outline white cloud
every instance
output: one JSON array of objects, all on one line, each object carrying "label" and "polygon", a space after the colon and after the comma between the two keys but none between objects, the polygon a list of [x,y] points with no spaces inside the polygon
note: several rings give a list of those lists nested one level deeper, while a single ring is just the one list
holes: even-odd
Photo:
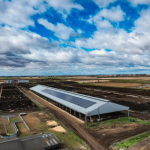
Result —
[{"label": "white cloud", "polygon": [[118,0],[93,0],[100,8],[106,7],[111,3],[113,3]]},{"label": "white cloud", "polygon": [[135,21],[135,27],[137,32],[139,32],[143,33],[144,32],[145,33],[150,32],[150,8],[146,10],[143,10],[140,14],[140,18]]},{"label": "white cloud", "polygon": [[94,50],[88,53],[92,56],[106,56],[104,57],[112,55],[114,53],[110,52],[105,51],[107,50],[102,49],[100,50]]},{"label": "white cloud", "polygon": [[54,31],[55,33],[54,32],[55,36],[56,36],[62,39],[66,39],[65,40],[69,39],[70,36],[72,32],[73,34],[74,30],[73,29],[64,25],[64,24],[59,23],[58,22],[56,26],[44,19],[40,19],[39,18],[38,23],[43,25],[44,26],[48,29]]},{"label": "white cloud", "polygon": [[138,6],[136,5],[141,4],[150,5],[150,0],[127,0],[133,4],[133,6]]},{"label": "white cloud", "polygon": [[103,17],[111,21],[117,21],[115,22],[119,21],[123,21],[124,19],[124,17],[125,13],[121,10],[120,6],[116,6],[118,7],[113,7],[110,9],[102,9],[104,10],[100,11],[99,15],[102,17]]},{"label": "white cloud", "polygon": [[[29,17],[37,13],[40,13],[45,11],[44,5],[40,5],[42,4],[42,0],[37,0],[29,1],[25,0],[17,1],[19,0],[15,0],[11,1],[1,1],[0,4],[0,24],[5,24],[13,27],[18,28],[26,27],[30,25],[32,26],[34,25],[34,21]],[[35,7],[36,9],[32,8]]]},{"label": "white cloud", "polygon": [[[109,21],[117,22],[125,20],[124,19],[125,13],[121,10],[120,6],[116,6],[118,7],[113,7],[110,9],[105,9],[105,8],[103,9],[93,17],[91,17],[88,21],[89,23],[93,23],[98,27],[104,28],[104,26],[107,30],[107,28],[111,28],[112,26]],[[105,20],[103,18],[104,16]]]},{"label": "white cloud", "polygon": [[49,5],[50,6],[54,8],[56,10],[63,15],[64,18],[66,18],[68,14],[70,14],[72,8],[77,8],[75,9],[83,10],[84,8],[80,5],[73,2],[73,0],[46,0],[46,1]]}]

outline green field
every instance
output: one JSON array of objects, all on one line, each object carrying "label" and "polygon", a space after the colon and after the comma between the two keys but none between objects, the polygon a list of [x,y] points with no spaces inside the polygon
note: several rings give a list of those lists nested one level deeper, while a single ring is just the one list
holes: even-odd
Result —
[{"label": "green field", "polygon": [[[141,141],[149,137],[150,137],[150,132],[146,132],[148,133],[143,133],[133,137],[126,140],[124,140],[120,142],[117,143],[117,148],[119,149],[124,148],[125,150],[132,146],[133,145],[139,142],[140,141]],[[113,148],[113,146],[110,147]]]},{"label": "green field", "polygon": [[[86,125],[90,128],[95,128],[99,126],[99,124],[103,125],[107,127],[111,126],[111,125],[115,124],[115,126],[123,126],[125,124],[131,123],[136,124],[134,123],[139,123],[143,125],[150,125],[150,122],[144,121],[140,119],[132,117],[121,117],[123,118],[119,118],[105,121],[98,123],[99,122],[93,123],[86,123]],[[136,122],[131,122],[130,119],[134,119],[135,121]]]}]

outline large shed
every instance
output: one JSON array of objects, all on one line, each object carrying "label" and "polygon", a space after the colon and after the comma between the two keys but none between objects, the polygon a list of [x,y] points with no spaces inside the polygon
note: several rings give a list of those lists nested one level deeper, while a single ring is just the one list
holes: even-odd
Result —
[{"label": "large shed", "polygon": [[126,110],[129,110],[129,107],[128,107],[110,102],[110,101],[105,99],[94,97],[81,94],[76,93],[63,90],[46,86],[42,85],[38,85],[31,88],[30,89],[30,90],[35,92],[48,98],[51,99],[59,104],[61,104],[79,113],[81,113],[85,115],[85,119],[92,116],[98,115],[100,119],[100,115],[103,114],[115,112]]}]

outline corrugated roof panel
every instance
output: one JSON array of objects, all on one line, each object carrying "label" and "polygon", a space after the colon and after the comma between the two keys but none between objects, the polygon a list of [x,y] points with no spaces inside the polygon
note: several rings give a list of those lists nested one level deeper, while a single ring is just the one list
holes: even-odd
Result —
[{"label": "corrugated roof panel", "polygon": [[[99,98],[95,99],[94,97],[88,96],[71,92],[69,92],[67,91],[54,88],[41,85],[37,85],[37,86],[30,88],[32,90],[44,96],[54,100],[55,101],[66,106],[67,107],[68,107],[78,112],[80,112],[84,114],[87,114],[101,106],[107,103],[108,101],[109,100],[102,99],[102,100]],[[56,95],[51,93],[52,94],[48,94],[48,93],[44,91],[47,91],[48,90],[52,91],[56,93],[58,92],[64,95],[68,96],[68,100],[67,102],[65,97],[64,99],[65,99],[64,101],[60,95],[60,97]],[[76,102],[77,100],[79,104],[80,105],[75,104]],[[75,98],[69,101],[70,98],[74,98],[73,97]],[[90,102],[88,103],[83,103],[85,102]],[[69,102],[72,101],[72,103]],[[80,102],[81,100],[81,104]]]}]

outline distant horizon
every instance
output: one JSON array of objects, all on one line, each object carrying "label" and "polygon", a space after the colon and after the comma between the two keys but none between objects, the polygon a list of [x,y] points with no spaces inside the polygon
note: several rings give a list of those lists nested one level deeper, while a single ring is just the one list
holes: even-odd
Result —
[{"label": "distant horizon", "polygon": [[112,75],[113,76],[118,75],[122,76],[120,75],[131,75],[132,76],[141,75],[145,76],[150,75],[150,74],[88,74],[90,75],[86,74],[88,75],[48,75],[50,76],[46,75],[42,75],[38,76],[40,75],[26,76],[0,76],[1,77],[48,77],[53,76],[51,77],[56,76],[109,76],[107,75],[111,76]]}]

